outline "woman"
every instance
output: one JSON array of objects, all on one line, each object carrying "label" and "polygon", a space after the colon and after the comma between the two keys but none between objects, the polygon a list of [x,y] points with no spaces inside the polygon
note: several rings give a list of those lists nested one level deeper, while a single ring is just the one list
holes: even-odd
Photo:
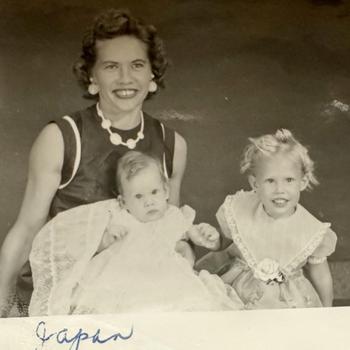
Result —
[{"label": "woman", "polygon": [[30,154],[28,179],[23,201],[17,220],[6,237],[0,253],[0,309],[2,317],[8,314],[17,277],[21,269],[27,261],[33,239],[48,218],[54,216],[58,213],[76,206],[115,197],[117,191],[114,185],[115,170],[118,159],[128,150],[134,149],[149,153],[161,159],[170,184],[170,202],[178,205],[181,182],[186,164],[186,142],[179,134],[167,129],[158,121],[142,112],[144,100],[156,93],[157,87],[163,87],[163,78],[167,64],[162,42],[153,26],[147,25],[132,17],[129,13],[112,9],[98,16],[83,40],[81,59],[73,67],[79,82],[98,103],[86,109],[46,125],[34,143]]}]

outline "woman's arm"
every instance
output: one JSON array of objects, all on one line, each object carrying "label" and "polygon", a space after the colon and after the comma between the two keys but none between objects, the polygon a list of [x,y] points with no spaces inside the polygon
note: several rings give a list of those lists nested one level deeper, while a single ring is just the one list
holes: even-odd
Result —
[{"label": "woman's arm", "polygon": [[180,202],[180,194],[181,184],[185,170],[186,166],[187,156],[187,145],[185,140],[182,136],[175,132],[175,144],[174,151],[173,168],[173,172],[172,176],[169,181],[170,189],[170,195],[169,202],[174,205],[179,206]]},{"label": "woman's arm", "polygon": [[29,162],[28,177],[24,197],[19,214],[13,226],[5,239],[0,251],[0,311],[4,307],[16,282],[17,277],[20,270],[28,259],[33,239],[37,233],[46,222],[51,202],[60,184],[64,153],[64,145],[62,135],[56,124],[48,124],[42,131],[34,143],[30,153]]},{"label": "woman's arm", "polygon": [[333,300],[333,283],[332,278],[327,260],[323,262],[318,264],[312,264],[308,263],[306,266],[308,272],[308,276],[310,280],[317,292],[322,302],[323,306],[327,307],[332,306]]}]

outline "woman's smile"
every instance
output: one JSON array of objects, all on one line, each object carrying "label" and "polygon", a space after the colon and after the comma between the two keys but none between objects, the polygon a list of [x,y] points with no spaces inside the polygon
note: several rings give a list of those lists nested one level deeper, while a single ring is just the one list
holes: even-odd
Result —
[{"label": "woman's smile", "polygon": [[119,98],[123,99],[127,99],[135,97],[138,92],[138,90],[136,89],[117,89],[113,90],[114,94]]}]

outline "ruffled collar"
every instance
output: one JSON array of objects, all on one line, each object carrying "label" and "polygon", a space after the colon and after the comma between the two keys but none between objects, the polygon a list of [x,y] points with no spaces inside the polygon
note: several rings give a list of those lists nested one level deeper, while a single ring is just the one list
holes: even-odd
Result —
[{"label": "ruffled collar", "polygon": [[321,222],[306,210],[302,205],[298,204],[295,212],[290,216],[286,218],[275,219],[269,216],[265,211],[257,195],[252,191],[240,191],[233,195],[228,195],[222,207],[225,218],[230,229],[233,241],[241,252],[243,257],[251,267],[256,266],[264,256],[278,258],[280,265],[286,270],[291,270],[312,254],[312,253],[321,242],[330,224]]}]

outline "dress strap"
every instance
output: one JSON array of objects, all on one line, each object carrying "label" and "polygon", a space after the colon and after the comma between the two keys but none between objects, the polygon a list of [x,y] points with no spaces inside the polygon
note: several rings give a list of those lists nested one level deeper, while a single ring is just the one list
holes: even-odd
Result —
[{"label": "dress strap", "polygon": [[160,122],[160,123],[164,145],[163,159],[162,160],[163,165],[164,173],[167,178],[171,177],[173,170],[173,160],[174,156],[175,140],[175,133],[173,130],[166,128],[162,122]]},{"label": "dress strap", "polygon": [[81,139],[79,130],[77,125],[73,118],[67,115],[55,121],[55,122],[61,130],[64,142],[64,160],[62,169],[61,182],[59,189],[62,189],[69,185],[69,184],[73,179],[79,167],[81,159]]}]

